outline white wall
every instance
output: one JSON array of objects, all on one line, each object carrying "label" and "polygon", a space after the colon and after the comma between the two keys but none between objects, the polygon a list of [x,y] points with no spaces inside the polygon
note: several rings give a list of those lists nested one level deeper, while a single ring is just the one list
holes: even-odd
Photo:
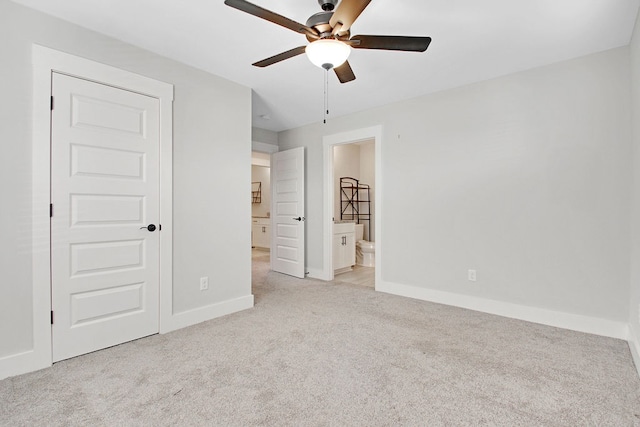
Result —
[{"label": "white wall", "polygon": [[251,128],[252,141],[254,141],[278,146],[278,134],[272,131],[255,127]]},{"label": "white wall", "polygon": [[[340,178],[347,177],[358,179],[360,178],[360,148],[357,144],[334,145],[333,152],[334,200],[334,220],[337,221],[341,220],[341,201]],[[353,211],[349,207],[345,213],[349,214]]]},{"label": "white wall", "polygon": [[631,225],[632,229],[631,238],[631,267],[629,309],[630,341],[632,352],[635,358],[636,366],[640,372],[640,16],[639,14],[630,46],[631,72],[632,116],[633,177]]},{"label": "white wall", "polygon": [[272,131],[255,127],[252,127],[251,133],[252,137],[252,148],[255,152],[272,153],[278,151],[278,134]]},{"label": "white wall", "polygon": [[370,186],[370,192],[369,197],[371,202],[370,205],[370,217],[369,226],[367,226],[367,222],[364,222],[364,239],[373,242],[375,241],[375,187],[375,141],[370,141],[357,144],[360,148],[360,178],[361,182]]},{"label": "white wall", "polygon": [[[31,113],[32,89],[31,45],[36,43],[173,84],[175,88],[174,114],[174,212],[173,300],[175,313],[183,313],[251,295],[250,260],[250,212],[247,189],[250,181],[251,119],[251,96],[250,89],[57,19],[4,0],[0,0],[0,56],[3,60],[0,69],[0,91],[3,95],[0,104],[0,252],[0,358],[32,349],[31,240]],[[210,290],[205,293],[199,291],[199,276],[210,276]]]},{"label": "white wall", "polygon": [[[417,289],[448,293],[523,306],[611,321],[616,327],[628,321],[629,246],[631,170],[629,68],[629,49],[625,47],[346,116],[279,133],[280,150],[301,146],[307,149],[307,264],[310,269],[322,270],[322,191],[323,185],[322,136],[378,125],[383,125],[382,155],[383,209],[381,229],[384,253],[381,264],[384,281]],[[477,269],[478,282],[467,281],[467,269]]]}]

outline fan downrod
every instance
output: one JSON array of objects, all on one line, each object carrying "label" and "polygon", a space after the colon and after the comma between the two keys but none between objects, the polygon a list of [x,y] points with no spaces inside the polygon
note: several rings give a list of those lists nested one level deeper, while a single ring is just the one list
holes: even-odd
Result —
[{"label": "fan downrod", "polygon": [[338,2],[338,0],[318,0],[318,2],[321,7],[323,11],[333,11]]}]

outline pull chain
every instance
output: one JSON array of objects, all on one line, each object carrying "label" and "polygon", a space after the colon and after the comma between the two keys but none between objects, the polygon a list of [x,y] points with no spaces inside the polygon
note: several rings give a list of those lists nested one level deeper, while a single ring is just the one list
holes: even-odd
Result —
[{"label": "pull chain", "polygon": [[327,116],[329,113],[329,109],[328,86],[329,88],[328,81],[328,73],[329,69],[325,68],[324,91],[324,118],[323,123],[326,124],[327,120]]}]

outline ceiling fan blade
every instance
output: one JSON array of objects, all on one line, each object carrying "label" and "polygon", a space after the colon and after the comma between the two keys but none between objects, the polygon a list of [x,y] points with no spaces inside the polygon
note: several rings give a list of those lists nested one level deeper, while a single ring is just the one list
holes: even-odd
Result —
[{"label": "ceiling fan blade", "polygon": [[431,37],[393,36],[365,35],[358,35],[351,38],[352,41],[359,41],[359,43],[350,45],[354,48],[359,49],[374,49],[387,50],[406,51],[425,52],[431,42]]},{"label": "ceiling fan blade", "polygon": [[348,61],[346,61],[338,67],[334,68],[335,73],[341,83],[346,83],[352,81],[356,79],[355,75]]},{"label": "ceiling fan blade", "polygon": [[285,52],[278,54],[266,59],[257,62],[251,65],[258,67],[266,67],[287,59],[294,57],[301,54],[305,52],[306,46],[300,46]]},{"label": "ceiling fan blade", "polygon": [[333,14],[329,22],[332,28],[334,28],[334,34],[343,34],[348,31],[353,23],[359,16],[366,7],[367,7],[371,0],[341,0]]},{"label": "ceiling fan blade", "polygon": [[229,6],[279,25],[299,33],[307,35],[313,38],[319,38],[319,34],[314,29],[285,17],[263,8],[243,0],[225,0],[224,3]]}]

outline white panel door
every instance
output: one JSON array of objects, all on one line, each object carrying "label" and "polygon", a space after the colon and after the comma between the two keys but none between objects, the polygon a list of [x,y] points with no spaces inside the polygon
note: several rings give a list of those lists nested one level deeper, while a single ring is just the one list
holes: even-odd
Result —
[{"label": "white panel door", "polygon": [[271,161],[272,226],[271,235],[271,268],[275,271],[301,278],[305,278],[305,259],[304,166],[304,147],[297,148],[272,154]]},{"label": "white panel door", "polygon": [[147,225],[159,223],[159,99],[72,77],[53,73],[53,104],[51,133],[52,155],[51,198],[53,213],[51,220],[52,296],[53,323],[52,327],[53,361],[58,361],[156,333],[159,329],[159,230]]}]

